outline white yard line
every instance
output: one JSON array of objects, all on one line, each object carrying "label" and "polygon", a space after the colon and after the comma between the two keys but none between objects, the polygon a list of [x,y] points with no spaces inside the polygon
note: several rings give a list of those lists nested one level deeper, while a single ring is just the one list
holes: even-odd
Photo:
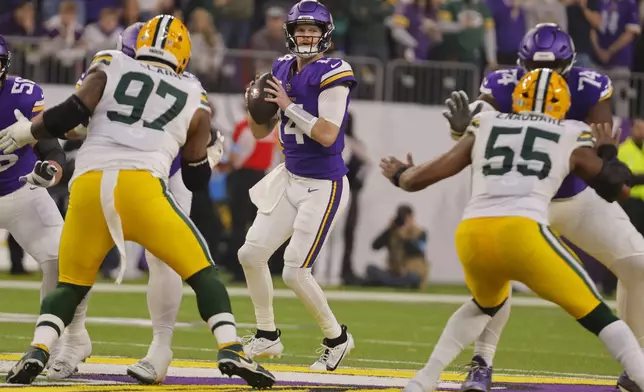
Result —
[{"label": "white yard line", "polygon": [[[381,302],[406,303],[427,303],[450,304],[462,304],[472,298],[467,295],[413,293],[367,291],[348,291],[326,290],[325,295],[329,300],[340,301]],[[147,293],[147,286],[142,284],[125,284],[119,285],[112,283],[98,283],[91,289],[95,292],[110,293]],[[520,297],[516,296],[511,299],[513,306],[530,307],[556,307],[556,305],[536,297]],[[40,290],[40,282],[0,280],[0,289]],[[296,298],[292,290],[283,289],[275,289],[274,298]],[[248,297],[248,290],[241,288],[228,288],[229,296],[238,297]],[[194,295],[194,292],[188,287],[184,287],[183,295]],[[607,301],[608,306],[616,307],[615,301]]]}]

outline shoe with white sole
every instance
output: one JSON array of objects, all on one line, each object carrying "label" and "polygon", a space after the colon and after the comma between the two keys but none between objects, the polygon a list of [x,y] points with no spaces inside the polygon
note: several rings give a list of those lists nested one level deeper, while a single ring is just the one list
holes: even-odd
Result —
[{"label": "shoe with white sole", "polygon": [[63,333],[60,352],[51,362],[47,372],[47,377],[54,379],[64,379],[69,377],[75,373],[78,369],[78,365],[86,360],[91,355],[92,349],[92,344],[87,329],[82,332],[75,334]]},{"label": "shoe with white sole", "polygon": [[343,342],[334,346],[330,346],[330,339],[326,338],[323,339],[322,347],[315,352],[321,353],[320,358],[314,363],[310,367],[311,370],[318,370],[335,371],[341,362],[355,346],[354,340],[351,334],[347,332],[347,328],[346,325],[342,325],[342,334],[346,336],[346,340]]},{"label": "shoe with white sole", "polygon": [[255,335],[246,336],[242,338],[243,349],[246,356],[252,359],[255,358],[268,358],[281,357],[284,347],[280,339],[281,331],[277,328],[277,339],[273,340]]},{"label": "shoe with white sole", "polygon": [[172,361],[173,353],[169,348],[163,348],[156,346],[152,346],[145,357],[127,368],[127,375],[137,380],[142,384],[148,385],[161,384],[166,378],[168,369]]}]

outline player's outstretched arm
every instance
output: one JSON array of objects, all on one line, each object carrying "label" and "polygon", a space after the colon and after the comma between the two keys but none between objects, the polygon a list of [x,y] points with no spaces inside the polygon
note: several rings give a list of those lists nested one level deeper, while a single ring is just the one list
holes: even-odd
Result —
[{"label": "player's outstretched arm", "polygon": [[[613,134],[611,124],[593,124],[590,131],[586,130],[581,133],[577,140],[579,147],[572,152],[570,159],[570,165],[571,171],[578,175],[590,186],[595,189],[598,195],[610,202],[627,198],[630,193],[629,183],[632,173],[626,165],[617,159],[617,144],[620,138],[620,132]],[[598,154],[601,149],[605,151]]]},{"label": "player's outstretched arm", "polygon": [[211,168],[208,159],[208,145],[211,140],[211,117],[209,112],[204,109],[197,109],[192,118],[189,127],[186,140],[182,150],[181,160],[182,178],[184,183],[189,190],[194,192],[207,187],[211,174]]},{"label": "player's outstretched arm", "polygon": [[609,202],[625,200],[629,197],[630,189],[627,184],[631,177],[631,173],[628,167],[620,161],[616,159],[606,161],[597,156],[596,152],[593,148],[585,147],[580,147],[575,150],[571,156],[571,167],[575,168],[571,170],[596,191],[598,195]]},{"label": "player's outstretched arm", "polygon": [[53,137],[60,138],[65,138],[65,134],[80,124],[86,123],[101,99],[107,80],[107,75],[102,71],[95,68],[91,68],[83,83],[77,91],[64,102],[45,111],[41,119],[36,119],[31,126],[31,133],[36,140]]},{"label": "player's outstretched arm", "polygon": [[454,91],[445,102],[447,109],[441,113],[449,121],[452,140],[459,140],[465,133],[473,117],[482,111],[496,111],[498,106],[493,96],[486,94],[481,94],[476,101],[470,103],[467,94],[463,91]]},{"label": "player's outstretched arm", "polygon": [[471,164],[471,153],[475,139],[474,135],[470,133],[464,136],[452,149],[435,160],[427,162],[417,166],[410,162],[406,165],[397,160],[389,158],[382,159],[380,167],[383,169],[383,174],[391,180],[396,185],[409,192],[416,192],[442,180],[450,177],[458,173]]}]

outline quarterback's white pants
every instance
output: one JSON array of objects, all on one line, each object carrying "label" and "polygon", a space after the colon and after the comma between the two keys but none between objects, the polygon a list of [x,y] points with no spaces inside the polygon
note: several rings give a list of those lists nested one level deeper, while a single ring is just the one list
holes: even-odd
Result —
[{"label": "quarterback's white pants", "polygon": [[290,237],[290,242],[285,251],[284,260],[283,280],[295,293],[316,320],[327,338],[337,338],[341,333],[341,327],[332,312],[320,287],[311,274],[311,269],[335,224],[337,216],[341,215],[349,200],[349,186],[346,177],[336,181],[311,179],[294,175],[287,171],[282,163],[249,191],[251,199],[258,208],[257,216],[247,234],[245,244],[238,250],[238,257],[243,267],[249,291],[255,310],[258,330],[272,331],[276,329],[272,304],[273,288],[268,262],[271,255]]},{"label": "quarterback's white pants", "polygon": [[[272,254],[290,237],[290,242],[285,251],[284,258],[285,266],[308,268],[312,267],[329,234],[335,225],[336,217],[342,214],[348,203],[350,195],[348,181],[345,177],[337,181],[304,178],[290,173],[284,168],[279,167],[270,173],[251,190],[251,199],[258,208],[258,213],[247,234],[245,244],[240,250],[240,261],[251,259],[265,264]],[[250,257],[245,257],[247,253],[251,253]]]},{"label": "quarterback's white pants", "polygon": [[[153,327],[153,340],[147,356],[153,358],[156,354],[155,350],[162,350],[170,348],[172,336],[182,298],[183,282],[181,278],[173,269],[146,250],[145,254],[149,270],[149,278],[147,294],[147,303]],[[190,212],[192,199],[192,193],[185,187],[180,170],[168,180],[168,189],[182,211],[188,216]]]}]

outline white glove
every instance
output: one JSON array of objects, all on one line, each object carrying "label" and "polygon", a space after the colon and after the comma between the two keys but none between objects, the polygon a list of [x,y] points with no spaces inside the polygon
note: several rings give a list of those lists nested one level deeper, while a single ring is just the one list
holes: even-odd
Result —
[{"label": "white glove", "polygon": [[13,111],[17,121],[0,132],[0,151],[6,154],[10,153],[28,144],[36,142],[36,141],[31,132],[31,121],[25,118],[18,108]]},{"label": "white glove", "polygon": [[216,140],[207,149],[207,153],[208,157],[211,167],[216,166],[221,160],[223,156],[224,150],[224,139],[225,139],[223,135],[220,131],[216,131]]},{"label": "white glove", "polygon": [[33,171],[27,175],[19,177],[19,181],[22,183],[28,183],[35,186],[39,187],[46,188],[50,187],[54,185],[56,181],[55,177],[58,172],[58,168],[49,162],[47,161],[37,161],[34,166]]}]

